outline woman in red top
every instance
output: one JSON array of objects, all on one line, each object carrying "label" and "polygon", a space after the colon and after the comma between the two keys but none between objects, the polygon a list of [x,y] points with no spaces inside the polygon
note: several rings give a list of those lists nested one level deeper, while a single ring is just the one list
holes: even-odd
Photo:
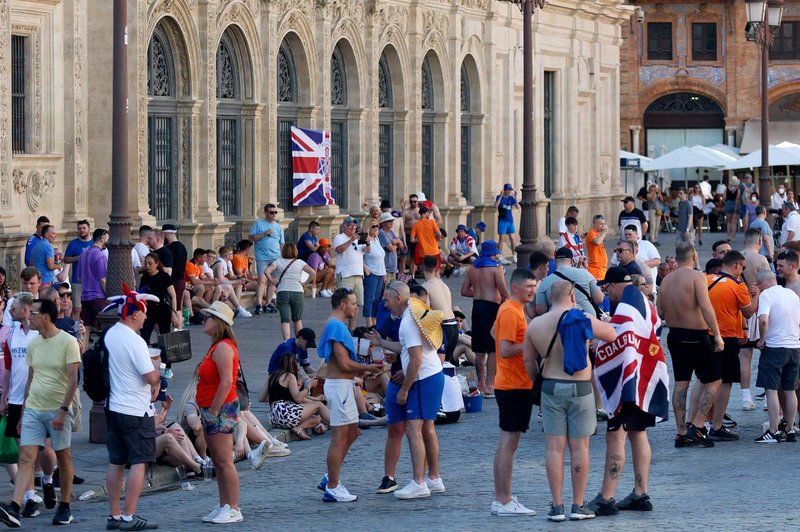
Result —
[{"label": "woman in red top", "polygon": [[233,320],[233,311],[223,302],[216,302],[210,307],[201,311],[206,317],[203,326],[203,332],[212,338],[212,344],[207,354],[197,368],[197,381],[196,401],[201,411],[202,422],[209,453],[216,469],[219,493],[219,506],[202,519],[203,521],[218,524],[241,522],[243,518],[238,506],[239,490],[239,477],[232,458],[233,440],[232,434],[237,424],[239,408],[236,391],[236,379],[239,369],[239,358],[236,340],[232,330]]}]

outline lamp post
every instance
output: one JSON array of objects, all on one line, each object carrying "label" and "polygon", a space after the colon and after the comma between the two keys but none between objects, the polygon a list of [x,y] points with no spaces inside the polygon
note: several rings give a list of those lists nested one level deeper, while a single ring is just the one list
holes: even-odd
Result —
[{"label": "lamp post", "polygon": [[761,129],[762,162],[759,172],[759,191],[760,203],[769,211],[771,207],[771,197],[770,193],[771,185],[769,161],[769,108],[768,91],[769,49],[773,42],[775,32],[780,26],[784,8],[784,0],[746,0],[748,23],[746,29],[747,40],[756,42],[760,46],[761,58]]},{"label": "lamp post", "polygon": [[535,8],[544,8],[545,0],[507,0],[519,7],[523,15],[523,135],[523,181],[520,205],[521,209],[520,228],[520,245],[516,248],[517,256],[517,264],[523,267],[528,265],[530,255],[535,251],[538,236],[538,232],[536,188],[534,176],[534,108],[532,19]]}]

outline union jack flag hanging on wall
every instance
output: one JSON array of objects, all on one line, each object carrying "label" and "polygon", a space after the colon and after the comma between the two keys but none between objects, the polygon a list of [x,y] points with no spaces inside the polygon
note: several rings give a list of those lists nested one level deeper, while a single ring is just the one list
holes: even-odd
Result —
[{"label": "union jack flag hanging on wall", "polygon": [[293,206],[312,206],[331,205],[335,203],[332,191],[330,173],[331,135],[330,131],[318,131],[291,127],[293,174]]}]

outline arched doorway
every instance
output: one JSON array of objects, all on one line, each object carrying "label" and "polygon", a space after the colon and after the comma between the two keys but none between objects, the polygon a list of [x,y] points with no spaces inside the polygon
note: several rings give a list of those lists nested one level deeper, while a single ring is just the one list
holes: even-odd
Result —
[{"label": "arched doorway", "polygon": [[287,211],[295,210],[293,203],[293,175],[291,137],[291,127],[297,125],[299,107],[298,103],[298,81],[292,49],[285,38],[279,49],[277,57],[277,98],[278,102],[277,115],[278,122],[277,127],[278,140],[277,144],[278,154],[278,199],[281,207]]}]

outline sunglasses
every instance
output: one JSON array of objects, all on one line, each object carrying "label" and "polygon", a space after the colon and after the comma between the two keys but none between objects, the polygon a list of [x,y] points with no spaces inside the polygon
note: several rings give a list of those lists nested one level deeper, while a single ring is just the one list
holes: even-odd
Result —
[{"label": "sunglasses", "polygon": [[67,292],[63,293],[59,293],[59,298],[61,299],[70,298],[72,297],[72,293],[70,292]]},{"label": "sunglasses", "polygon": [[268,211],[268,214],[275,215],[279,214],[278,213],[278,211]]},{"label": "sunglasses", "polygon": [[625,248],[617,248],[613,250],[617,253],[620,253],[628,251],[630,251],[629,249]]}]

